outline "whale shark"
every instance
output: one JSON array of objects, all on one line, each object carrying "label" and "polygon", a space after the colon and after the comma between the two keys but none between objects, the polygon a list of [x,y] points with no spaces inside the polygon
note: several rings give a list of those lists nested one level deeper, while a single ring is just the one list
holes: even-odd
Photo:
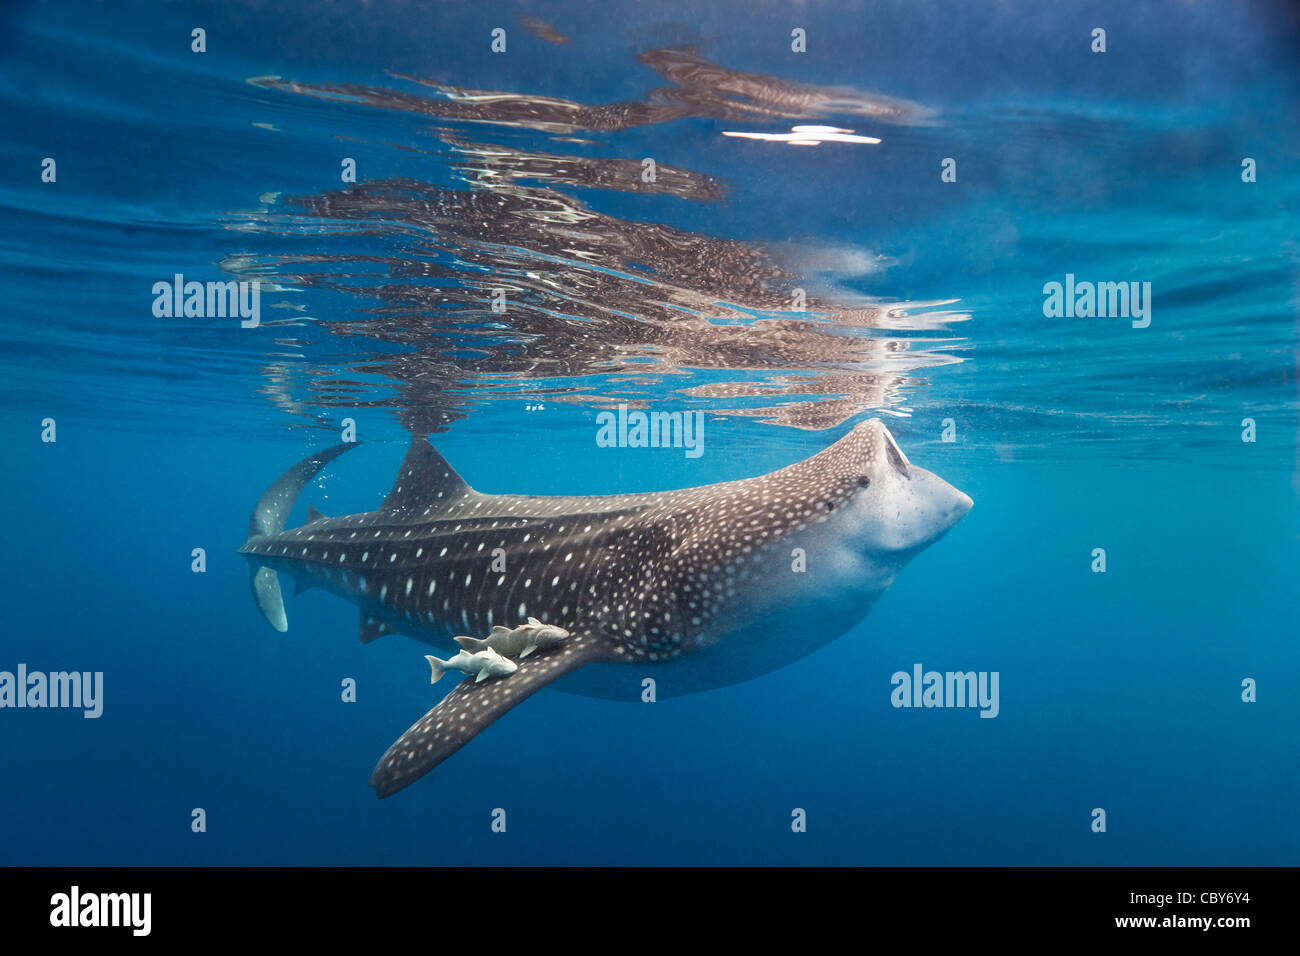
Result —
[{"label": "whale shark", "polygon": [[861,622],[907,562],[944,535],[972,507],[972,499],[939,477],[909,462],[883,423],[871,418],[810,458],[757,477],[664,492],[595,496],[486,495],[473,490],[424,437],[412,441],[387,499],[373,512],[329,518],[309,506],[306,524],[287,530],[284,523],[300,492],[332,459],[360,443],[341,444],[308,457],[279,478],[256,503],[243,553],[249,560],[254,601],[275,630],[288,629],[277,574],[294,579],[297,592],[316,586],[358,605],[363,643],[396,632],[451,651],[455,634],[482,633],[531,619],[569,631],[568,638],[521,659],[513,673],[480,681],[464,679],[387,749],[369,780],[381,799],[408,786],[449,757],[504,714],[546,685],[599,697],[639,701],[645,673],[653,668],[658,697],[678,696],[749,680],[811,654]]}]

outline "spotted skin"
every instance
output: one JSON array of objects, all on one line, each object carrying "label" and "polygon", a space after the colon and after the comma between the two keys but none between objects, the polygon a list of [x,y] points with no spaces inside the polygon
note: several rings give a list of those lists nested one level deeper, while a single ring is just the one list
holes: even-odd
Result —
[{"label": "spotted skin", "polygon": [[[253,533],[242,549],[257,574],[278,572],[345,597],[361,607],[364,640],[395,630],[444,648],[456,634],[488,634],[494,625],[516,626],[532,616],[573,633],[562,645],[533,653],[510,676],[462,683],[393,745],[377,766],[372,783],[383,797],[423,775],[534,690],[589,664],[661,665],[698,657],[700,688],[748,679],[809,653],[860,621],[906,560],[940,536],[969,508],[970,500],[935,476],[908,463],[882,423],[863,422],[828,449],[804,461],[756,478],[661,493],[586,497],[488,496],[471,490],[426,440],[413,442],[390,495],[375,513],[312,520],[297,529],[283,530],[284,505],[337,450],[315,455],[289,471],[272,487],[276,513],[252,520]],[[796,548],[814,555],[816,574],[793,573],[790,556]],[[635,699],[636,692],[625,678],[609,696]],[[671,690],[691,692],[691,680],[673,678]],[[274,626],[283,621],[283,608],[267,615]]]}]

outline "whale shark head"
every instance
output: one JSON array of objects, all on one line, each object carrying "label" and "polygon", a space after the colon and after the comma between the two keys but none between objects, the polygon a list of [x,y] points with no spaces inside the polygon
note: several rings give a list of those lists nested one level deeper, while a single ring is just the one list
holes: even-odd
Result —
[{"label": "whale shark head", "polygon": [[874,600],[910,560],[949,531],[972,507],[972,499],[933,473],[910,463],[884,424],[876,418],[862,423],[816,458],[825,458],[821,480],[823,518],[813,530],[816,547],[824,552],[830,584],[850,599],[857,594]]},{"label": "whale shark head", "polygon": [[[817,455],[772,475],[762,492],[770,501],[799,503],[791,517],[798,524],[772,548],[772,569],[744,596],[761,614],[771,614],[777,607],[797,621],[810,613],[846,629],[862,619],[910,559],[940,539],[972,508],[971,498],[931,472],[910,463],[884,424],[875,419],[858,424],[851,432]],[[807,573],[788,574],[791,545],[797,545],[806,555]]]},{"label": "whale shark head", "polygon": [[[676,549],[678,604],[686,621],[699,626],[686,636],[702,649],[669,665],[656,693],[662,698],[738,683],[773,671],[822,648],[861,623],[907,563],[949,531],[973,506],[969,497],[933,473],[910,463],[882,422],[869,419],[815,456],[766,475],[688,494],[710,494],[699,511],[692,511],[690,544]],[[590,668],[570,679],[574,692],[628,699],[629,692],[612,665],[605,669]]]},{"label": "whale shark head", "polygon": [[861,493],[852,496],[839,520],[848,526],[842,532],[857,539],[873,554],[905,560],[937,541],[969,511],[973,503],[971,498],[931,472],[910,463],[886,427],[877,418],[858,425],[842,442],[846,444],[844,457],[851,466],[856,462],[861,472]]}]

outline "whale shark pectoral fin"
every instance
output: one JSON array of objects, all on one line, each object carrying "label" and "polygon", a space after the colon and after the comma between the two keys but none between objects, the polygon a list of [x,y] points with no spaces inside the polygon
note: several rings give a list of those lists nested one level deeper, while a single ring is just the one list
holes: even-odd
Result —
[{"label": "whale shark pectoral fin", "polygon": [[376,765],[370,780],[380,798],[387,797],[411,784],[453,754],[498,718],[539,689],[588,663],[613,659],[593,638],[583,634],[545,653],[539,653],[520,663],[515,672],[499,679],[480,683],[463,680],[440,702],[392,744]]},{"label": "whale shark pectoral fin", "polygon": [[382,636],[392,632],[392,628],[385,622],[380,619],[363,613],[361,617],[360,630],[360,640],[362,644],[367,644]]}]

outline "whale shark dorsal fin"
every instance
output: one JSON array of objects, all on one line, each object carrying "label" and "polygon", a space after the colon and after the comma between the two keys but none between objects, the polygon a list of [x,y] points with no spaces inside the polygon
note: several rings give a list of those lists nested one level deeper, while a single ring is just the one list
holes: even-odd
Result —
[{"label": "whale shark dorsal fin", "polygon": [[391,632],[389,625],[378,618],[363,614],[361,618],[360,631],[360,643],[367,644]]},{"label": "whale shark dorsal fin", "polygon": [[588,635],[578,634],[570,641],[544,653],[538,652],[519,664],[515,671],[496,680],[478,683],[464,679],[437,705],[393,743],[377,764],[370,781],[380,798],[386,797],[411,784],[461,748],[495,720],[542,687],[588,663],[616,659],[609,649]]},{"label": "whale shark dorsal fin", "polygon": [[379,509],[385,511],[423,511],[431,508],[437,510],[451,502],[473,493],[471,488],[425,438],[417,438],[412,442],[402,463],[392,489]]},{"label": "whale shark dorsal fin", "polygon": [[311,523],[325,518],[326,516],[313,505],[308,503],[307,516],[307,523]]}]

